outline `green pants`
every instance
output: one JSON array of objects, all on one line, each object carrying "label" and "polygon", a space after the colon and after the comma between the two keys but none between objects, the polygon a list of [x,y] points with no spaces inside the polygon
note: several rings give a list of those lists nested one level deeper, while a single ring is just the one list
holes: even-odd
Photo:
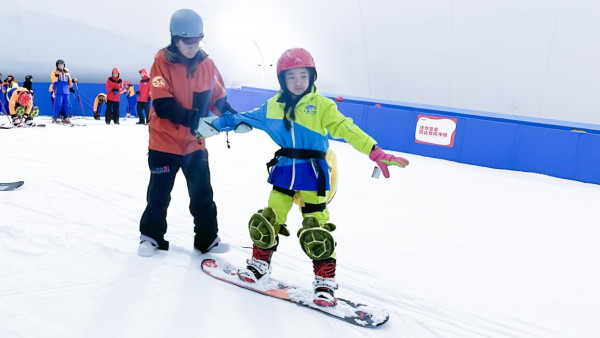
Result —
[{"label": "green pants", "polygon": [[[294,197],[276,190],[272,190],[269,196],[268,206],[275,210],[277,217],[277,222],[280,224],[285,224],[288,214],[294,203]],[[303,219],[309,216],[315,217],[321,225],[329,221],[330,215],[326,206],[327,198],[326,196],[318,196],[316,191],[297,191],[302,195],[302,199],[306,205],[317,205],[324,204],[324,209],[320,211],[302,212]],[[337,257],[336,252],[330,257],[336,259]]]},{"label": "green pants", "polygon": [[[277,215],[277,222],[280,224],[285,224],[289,212],[293,205],[294,196],[290,196],[276,190],[272,190],[269,197],[268,206],[274,209]],[[318,196],[316,191],[299,191],[305,203],[310,204],[317,204],[326,203],[328,197]],[[303,213],[303,218],[309,216],[313,216],[318,220],[320,224],[323,224],[329,220],[329,213],[326,207],[323,211],[319,211],[306,213]]]}]

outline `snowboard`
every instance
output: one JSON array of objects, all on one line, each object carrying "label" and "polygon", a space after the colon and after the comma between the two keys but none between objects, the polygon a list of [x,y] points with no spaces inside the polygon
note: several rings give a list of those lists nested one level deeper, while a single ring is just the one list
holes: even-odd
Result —
[{"label": "snowboard", "polygon": [[18,182],[14,182],[0,183],[0,191],[8,191],[13,190],[23,185],[24,183],[24,181],[16,181]]},{"label": "snowboard", "polygon": [[313,303],[313,290],[302,288],[295,286],[269,278],[267,281],[261,281],[255,284],[244,282],[237,276],[238,269],[222,260],[208,259],[203,259],[201,266],[203,271],[210,276],[217,279],[252,291],[296,304],[361,327],[374,328],[382,325],[388,321],[389,315],[387,311],[371,306],[354,302],[343,298],[337,298],[338,304],[333,307],[322,307]]}]

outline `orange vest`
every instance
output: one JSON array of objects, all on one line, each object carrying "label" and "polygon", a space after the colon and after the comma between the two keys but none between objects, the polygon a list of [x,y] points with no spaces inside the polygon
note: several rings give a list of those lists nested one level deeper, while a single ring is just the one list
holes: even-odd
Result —
[{"label": "orange vest", "polygon": [[[204,108],[195,107],[201,110],[208,110],[205,112],[201,111],[204,117],[210,110],[217,115],[221,114],[215,107],[215,102],[219,99],[226,97],[225,87],[221,76],[213,61],[207,57],[198,64],[193,76],[187,77],[186,65],[178,63],[170,63],[166,58],[162,49],[156,55],[151,71],[151,96],[152,100],[172,97],[185,108],[190,110],[194,109],[193,104],[194,93],[201,94],[210,102],[200,102],[196,104]],[[153,106],[150,111],[149,124],[149,149],[174,154],[185,155],[205,148],[205,144],[192,135],[190,128],[183,125],[174,123],[167,119],[159,118]]]}]

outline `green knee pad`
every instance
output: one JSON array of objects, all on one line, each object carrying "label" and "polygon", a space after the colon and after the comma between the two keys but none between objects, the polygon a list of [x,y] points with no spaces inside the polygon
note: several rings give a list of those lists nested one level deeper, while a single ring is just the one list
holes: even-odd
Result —
[{"label": "green knee pad", "polygon": [[336,229],[335,225],[331,223],[326,223],[321,226],[316,218],[311,216],[304,219],[302,224],[302,228],[297,233],[303,251],[312,259],[317,260],[329,258],[334,254],[336,243],[330,233]]},{"label": "green knee pad", "polygon": [[289,236],[289,232],[284,224],[278,224],[276,212],[272,208],[268,207],[259,211],[251,216],[249,223],[249,228],[250,236],[256,246],[263,249],[271,248],[277,244],[277,235],[281,234],[285,236]]},{"label": "green knee pad", "polygon": [[20,106],[15,109],[15,114],[18,116],[23,116],[25,112],[25,107],[21,106]]},{"label": "green knee pad", "polygon": [[34,106],[31,111],[30,113],[30,117],[33,118],[37,116],[38,116],[39,112],[39,108],[36,106]]}]

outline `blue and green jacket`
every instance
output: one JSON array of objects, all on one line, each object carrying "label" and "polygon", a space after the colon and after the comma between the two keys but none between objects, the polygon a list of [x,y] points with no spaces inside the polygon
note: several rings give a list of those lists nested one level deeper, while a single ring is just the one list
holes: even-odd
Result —
[{"label": "blue and green jacket", "polygon": [[[295,118],[289,130],[286,129],[283,120],[285,103],[277,102],[283,92],[279,92],[259,108],[245,113],[235,114],[228,112],[213,121],[213,125],[220,131],[235,129],[238,125],[244,123],[254,128],[264,130],[280,148],[314,150],[326,153],[329,147],[329,134],[335,139],[342,138],[360,152],[368,155],[377,142],[354,124],[352,119],[346,117],[339,112],[334,101],[321,95],[313,85],[312,91],[302,97],[296,105],[294,110]],[[301,190],[310,191],[318,191],[318,172],[326,173],[326,190],[329,190],[329,175],[327,162],[323,159],[302,159],[279,156],[269,175],[268,182],[278,187],[295,191]],[[315,166],[320,166],[321,171]]]}]

